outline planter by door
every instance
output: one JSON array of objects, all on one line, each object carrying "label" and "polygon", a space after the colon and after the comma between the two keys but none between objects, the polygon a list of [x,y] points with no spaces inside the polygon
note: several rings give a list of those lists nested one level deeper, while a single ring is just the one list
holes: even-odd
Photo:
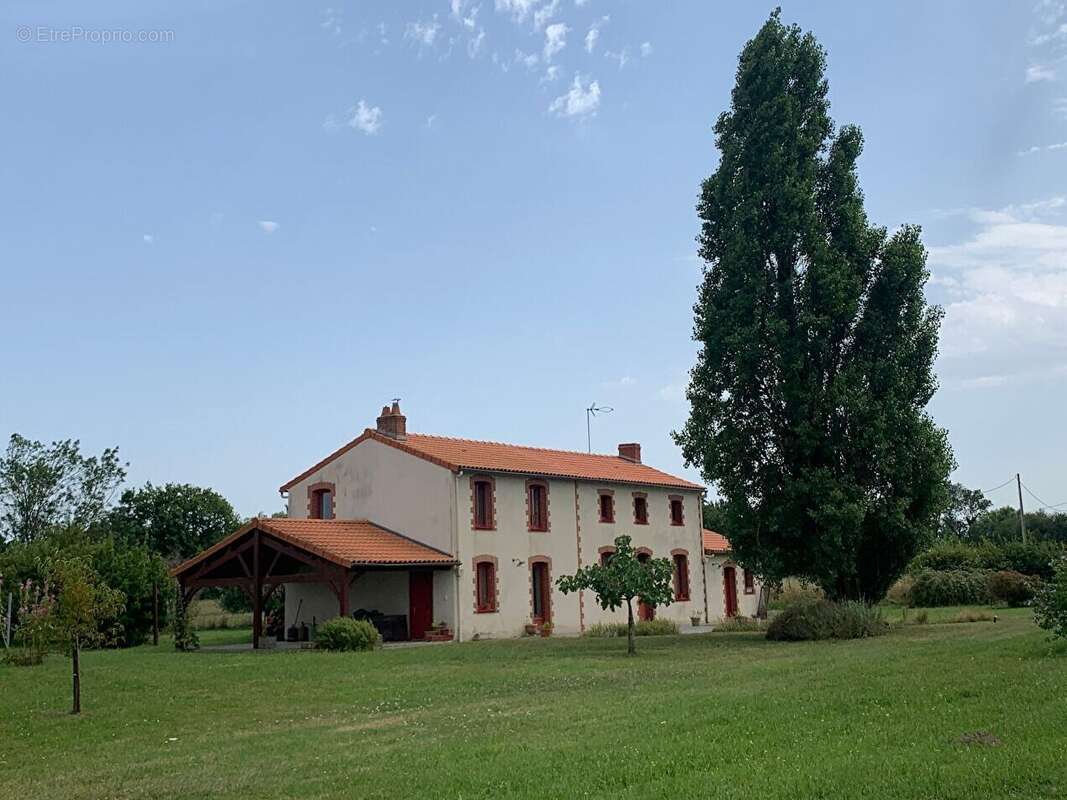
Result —
[{"label": "planter by door", "polygon": [[433,624],[433,572],[410,572],[409,577],[409,620],[410,636],[412,640],[420,640],[424,638],[427,631]]},{"label": "planter by door", "polygon": [[532,611],[533,620],[535,624],[542,624],[551,620],[550,587],[548,565],[543,562],[536,562],[531,565],[531,582],[533,606]]},{"label": "planter by door", "polygon": [[738,603],[735,567],[728,566],[723,569],[725,613],[726,617],[733,617],[737,615],[738,611]]}]

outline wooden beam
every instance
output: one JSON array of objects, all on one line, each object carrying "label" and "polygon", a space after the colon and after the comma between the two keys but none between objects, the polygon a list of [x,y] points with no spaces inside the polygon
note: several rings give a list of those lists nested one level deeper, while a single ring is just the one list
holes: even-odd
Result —
[{"label": "wooden beam", "polygon": [[259,648],[262,631],[262,577],[260,572],[261,564],[260,553],[261,547],[260,532],[257,528],[253,533],[254,545],[252,549],[253,557],[253,649]]},{"label": "wooden beam", "polygon": [[214,554],[199,565],[199,569],[187,577],[187,580],[194,580],[199,578],[208,572],[220,566],[252,546],[253,542],[250,540],[236,547],[232,545],[219,552]]}]

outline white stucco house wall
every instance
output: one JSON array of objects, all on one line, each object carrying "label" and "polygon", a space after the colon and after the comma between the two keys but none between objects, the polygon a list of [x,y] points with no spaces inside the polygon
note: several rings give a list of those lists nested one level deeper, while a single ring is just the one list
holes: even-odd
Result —
[{"label": "white stucco house wall", "polygon": [[279,488],[287,499],[289,519],[360,520],[451,557],[453,566],[389,564],[353,565],[342,598],[336,585],[306,582],[285,584],[285,623],[325,619],[362,610],[406,616],[410,638],[421,638],[429,622],[460,640],[522,636],[528,627],[551,622],[554,633],[578,635],[594,623],[625,620],[625,611],[602,611],[590,593],[561,594],[555,586],[556,579],[610,553],[615,537],[627,533],[640,552],[673,560],[677,600],[669,605],[640,613],[688,624],[691,617],[714,618],[723,614],[721,555],[712,553],[708,562],[701,520],[703,487],[642,464],[639,444],[619,444],[618,454],[601,455],[407,433],[406,418],[396,403],[383,409],[376,425]]},{"label": "white stucco house wall", "polygon": [[714,531],[704,529],[703,534],[703,573],[707,597],[707,620],[713,624],[731,616],[757,616],[759,600],[762,584],[752,572],[740,566],[733,560],[729,541],[726,537]]}]

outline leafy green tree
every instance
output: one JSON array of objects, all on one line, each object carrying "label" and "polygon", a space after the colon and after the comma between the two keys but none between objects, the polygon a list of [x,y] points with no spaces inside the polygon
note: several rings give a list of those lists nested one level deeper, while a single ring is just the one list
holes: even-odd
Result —
[{"label": "leafy green tree", "polygon": [[1067,554],[1055,561],[1053,578],[1039,589],[1034,599],[1035,621],[1038,626],[1051,632],[1054,637],[1067,638]]},{"label": "leafy green tree", "polygon": [[705,502],[703,508],[702,522],[705,529],[711,530],[728,537],[729,539],[728,528],[729,523],[724,501],[719,500]]},{"label": "leafy green tree", "polygon": [[625,604],[628,614],[628,655],[635,655],[635,624],[632,601],[636,599],[650,606],[667,605],[673,600],[672,588],[673,566],[668,558],[649,558],[641,561],[632,546],[630,537],[625,535],[615,538],[615,550],[606,564],[595,563],[584,567],[573,575],[560,577],[556,582],[559,589],[565,594],[582,590],[590,590],[595,593],[602,608],[614,611]]},{"label": "leafy green tree", "polygon": [[41,586],[37,597],[25,600],[28,607],[43,610],[41,619],[35,622],[42,625],[38,632],[47,631],[47,644],[64,651],[71,657],[73,698],[71,713],[78,714],[81,710],[81,686],[80,655],[83,648],[108,643],[114,639],[117,629],[115,621],[126,599],[122,592],[108,587],[85,558],[67,556],[53,560],[46,567],[47,579]]},{"label": "leafy green tree", "polygon": [[109,515],[108,526],[120,537],[127,541],[146,546],[171,563],[190,557],[213,544],[241,526],[241,519],[227,500],[214,490],[186,484],[168,484],[158,487],[148,483],[142,488],[124,490],[117,506]]},{"label": "leafy green tree", "polygon": [[695,310],[694,336],[701,346],[688,390],[691,412],[685,427],[675,435],[688,463],[697,465],[723,498],[730,539],[739,560],[771,583],[792,575],[817,583],[831,599],[878,600],[933,533],[947,501],[947,477],[954,463],[945,434],[924,411],[937,386],[932,368],[942,311],[927,305],[922,291],[928,276],[919,228],[905,225],[892,234],[868,223],[856,171],[863,136],[855,125],[836,129],[829,115],[824,51],[811,34],[781,23],[777,10],[741,52],[731,104],[714,125],[720,160],[717,171],[704,182],[697,210],[702,221],[698,252],[706,264]]},{"label": "leafy green tree", "polygon": [[980,517],[992,508],[992,504],[980,490],[969,489],[958,483],[952,481],[948,486],[948,504],[941,516],[939,526],[939,538],[946,539],[972,540],[972,529]]},{"label": "leafy green tree", "polygon": [[61,440],[47,446],[38,441],[32,441],[16,433],[11,436],[5,453],[0,458],[0,540],[6,539],[27,542],[43,535],[49,528],[62,525],[87,527],[98,521],[104,514],[116,489],[126,479],[125,464],[120,463],[117,448],[105,449],[100,456],[83,456],[77,440]]}]

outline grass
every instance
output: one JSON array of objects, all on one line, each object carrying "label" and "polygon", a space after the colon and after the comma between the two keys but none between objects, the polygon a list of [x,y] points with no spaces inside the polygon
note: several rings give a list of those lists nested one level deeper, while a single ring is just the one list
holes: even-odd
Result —
[{"label": "grass", "polygon": [[251,612],[230,613],[225,610],[217,600],[207,599],[194,602],[190,611],[190,623],[197,632],[208,630],[240,628],[247,628],[251,626]]},{"label": "grass", "polygon": [[[1030,798],[1067,796],[1067,644],[1049,644],[1025,610],[1004,610],[998,623],[897,626],[885,637],[845,642],[773,643],[754,633],[643,637],[636,658],[626,658],[621,640],[559,637],[394,649],[358,654],[311,652],[175,652],[167,646],[87,653],[83,656],[84,715],[69,717],[69,662],[55,655],[35,669],[0,665],[0,788],[19,800],[80,798],[587,797],[638,798]],[[204,644],[241,641],[247,631],[203,631]]]}]

